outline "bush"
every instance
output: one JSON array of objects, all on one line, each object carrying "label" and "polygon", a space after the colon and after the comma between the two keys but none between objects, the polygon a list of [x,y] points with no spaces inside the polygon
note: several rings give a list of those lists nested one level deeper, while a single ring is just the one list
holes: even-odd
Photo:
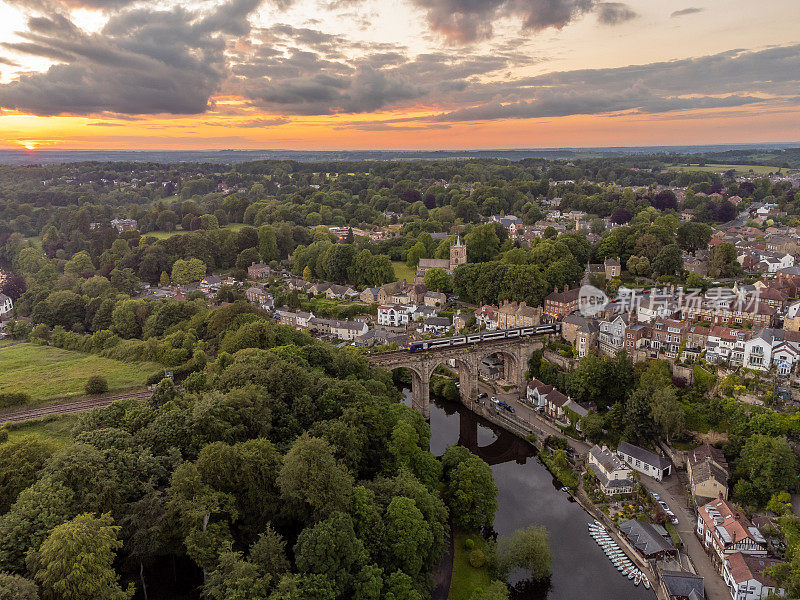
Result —
[{"label": "bush", "polygon": [[465,543],[464,541],[464,546],[466,550],[470,551],[474,549],[475,543],[473,539],[471,538],[466,538]]},{"label": "bush", "polygon": [[84,389],[85,393],[92,395],[101,394],[107,392],[109,388],[108,383],[105,377],[98,375],[93,375],[88,379]]},{"label": "bush", "polygon": [[483,551],[479,549],[473,549],[469,555],[469,561],[471,566],[475,568],[480,568],[484,566],[485,562],[485,555]]},{"label": "bush", "polygon": [[29,403],[31,399],[29,394],[22,392],[11,392],[7,393],[0,393],[0,409],[21,406]]}]

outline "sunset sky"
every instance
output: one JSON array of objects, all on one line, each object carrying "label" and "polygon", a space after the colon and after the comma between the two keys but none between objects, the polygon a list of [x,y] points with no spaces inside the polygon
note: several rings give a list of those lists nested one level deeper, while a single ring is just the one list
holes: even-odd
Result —
[{"label": "sunset sky", "polygon": [[589,0],[197,0],[0,0],[0,148],[163,149],[454,149],[780,142],[800,141],[800,0],[628,0],[624,3]]}]

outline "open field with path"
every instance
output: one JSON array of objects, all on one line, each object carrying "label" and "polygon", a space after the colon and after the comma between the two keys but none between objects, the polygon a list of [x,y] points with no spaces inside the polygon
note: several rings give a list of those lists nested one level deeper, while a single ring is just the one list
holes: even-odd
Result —
[{"label": "open field with path", "polygon": [[52,398],[62,398],[82,395],[86,380],[92,375],[102,375],[107,379],[110,390],[122,390],[144,386],[149,375],[161,367],[154,363],[128,363],[93,355],[50,347],[24,343],[0,349],[0,393],[27,392],[35,405]]},{"label": "open field with path", "polygon": [[[170,232],[155,231],[143,234],[143,237],[150,236],[160,239],[165,239],[177,235],[182,235],[189,232],[186,230],[178,230]],[[236,232],[247,225],[240,223],[231,223],[219,229],[227,229]]]},{"label": "open field with path", "polygon": [[[687,172],[694,171],[718,173],[722,173],[729,170],[735,170],[736,172],[745,174],[750,173],[758,175],[766,175],[770,173],[775,173],[781,170],[780,167],[774,166],[752,165],[718,164],[707,164],[703,165],[679,165],[666,167],[670,171]],[[791,173],[797,171],[792,169],[784,170],[785,173]]]},{"label": "open field with path", "polygon": [[413,283],[414,278],[415,274],[415,270],[408,267],[405,262],[401,261],[392,261],[395,276],[398,281],[404,280]]}]

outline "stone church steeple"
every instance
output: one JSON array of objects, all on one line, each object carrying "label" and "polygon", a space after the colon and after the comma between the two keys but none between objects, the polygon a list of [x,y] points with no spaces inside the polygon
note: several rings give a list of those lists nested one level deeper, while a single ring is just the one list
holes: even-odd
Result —
[{"label": "stone church steeple", "polygon": [[467,262],[467,251],[466,246],[461,243],[459,235],[455,244],[451,245],[450,250],[450,266],[449,270],[452,272],[458,266]]}]

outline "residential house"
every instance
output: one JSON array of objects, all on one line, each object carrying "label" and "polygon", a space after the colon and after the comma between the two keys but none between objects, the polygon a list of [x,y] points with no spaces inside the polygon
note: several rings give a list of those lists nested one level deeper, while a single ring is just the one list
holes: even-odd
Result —
[{"label": "residential house", "polygon": [[649,451],[624,441],[619,444],[616,452],[619,458],[626,463],[632,468],[659,481],[670,474],[671,470],[671,463],[667,460]]},{"label": "residential house", "polygon": [[424,305],[431,307],[442,307],[446,305],[447,299],[446,294],[440,292],[428,291],[424,296]]},{"label": "residential house", "polygon": [[625,333],[628,327],[629,319],[627,314],[618,315],[612,320],[603,320],[599,322],[599,328],[598,343],[600,352],[606,355],[613,355],[624,347],[625,339]]},{"label": "residential house", "polygon": [[378,302],[378,298],[379,288],[375,287],[371,288],[366,288],[359,294],[359,298],[361,302],[368,303],[373,303]]},{"label": "residential house", "polygon": [[595,444],[589,451],[587,459],[588,464],[599,481],[601,490],[607,495],[620,494],[627,494],[633,491],[634,483],[631,476],[631,470],[626,466],[605,446],[601,448]]},{"label": "residential house", "polygon": [[8,296],[4,294],[0,293],[0,318],[6,315],[10,314],[13,308],[13,303],[12,299]]},{"label": "residential house", "polygon": [[725,558],[734,553],[740,552],[752,556],[767,557],[766,541],[760,531],[754,526],[750,522],[742,512],[727,500],[721,498],[717,498],[699,508],[696,534],[707,550],[718,567],[722,568]]},{"label": "residential house", "polygon": [[728,488],[729,468],[722,450],[705,443],[688,452],[687,469],[692,493],[697,503],[705,503],[719,497],[727,500],[728,494]]},{"label": "residential house", "polygon": [[655,292],[648,294],[637,303],[636,310],[637,320],[642,323],[650,323],[660,318],[672,318],[681,312],[673,293],[667,291],[661,293]]},{"label": "residential house", "polygon": [[272,308],[274,304],[272,296],[269,292],[260,287],[252,286],[246,290],[246,296],[249,302],[258,306],[261,308],[268,310]]},{"label": "residential house", "polygon": [[315,318],[312,312],[297,311],[295,314],[295,324],[296,328],[301,329],[307,330],[311,328],[311,320]]},{"label": "residential house", "polygon": [[320,318],[310,318],[308,323],[310,330],[316,334],[327,335],[339,340],[346,341],[352,341],[368,331],[368,325],[364,322],[348,321]]},{"label": "residential house", "polygon": [[118,232],[131,231],[136,231],[138,227],[137,220],[133,219],[114,219],[110,221],[110,225],[118,230]]},{"label": "residential house", "polygon": [[[681,308],[681,320],[694,322],[705,321],[717,325],[733,324],[740,325],[749,323],[755,326],[770,327],[777,323],[777,312],[775,308],[759,301],[757,296],[743,298],[734,294],[714,298],[707,294],[705,298],[699,299],[695,302],[685,302]],[[717,287],[715,293],[720,293]]]},{"label": "residential house", "polygon": [[558,320],[564,317],[578,309],[578,301],[580,292],[579,287],[571,290],[567,284],[560,293],[557,288],[545,298],[544,305],[544,313],[548,314],[553,319]]},{"label": "residential house", "polygon": [[326,298],[333,300],[345,300],[360,296],[357,290],[350,286],[334,284],[329,284],[328,287],[324,291]]},{"label": "residential house", "polygon": [[378,325],[399,327],[407,325],[411,315],[414,311],[416,307],[412,305],[382,305],[378,307]]},{"label": "residential house", "polygon": [[467,315],[462,314],[459,309],[453,317],[453,327],[456,332],[462,331],[466,328],[467,322]]},{"label": "residential house", "polygon": [[599,327],[597,323],[577,313],[573,313],[565,317],[562,321],[562,328],[561,332],[562,338],[576,349],[579,357],[585,356],[591,348],[596,346],[599,333]]},{"label": "residential house", "polygon": [[411,320],[416,322],[423,321],[428,318],[436,316],[437,312],[435,308],[427,306],[418,306],[412,311],[411,316]]},{"label": "residential house", "polygon": [[263,279],[269,276],[271,272],[270,267],[265,263],[258,263],[252,262],[248,269],[248,278],[253,279]]},{"label": "residential house", "polygon": [[666,596],[670,600],[703,600],[705,596],[704,577],[687,571],[661,570],[659,571],[661,587]]},{"label": "residential house", "polygon": [[684,349],[681,360],[696,360],[705,350],[707,339],[710,332],[710,328],[700,325],[689,325],[684,329],[683,338]]},{"label": "residential house", "polygon": [[741,366],[744,361],[745,342],[752,336],[752,332],[719,326],[713,326],[707,336],[706,347],[706,354],[705,359],[712,364],[723,363],[727,363],[732,366]]},{"label": "residential house", "polygon": [[601,274],[604,279],[605,277],[605,268],[604,264],[600,263],[596,264],[588,263],[581,281],[582,284],[586,284],[590,283],[593,275],[599,277]]},{"label": "residential house", "polygon": [[408,336],[404,334],[399,334],[380,328],[375,328],[367,331],[356,338],[355,341],[358,345],[369,347],[386,344],[395,343],[401,347],[408,347]]},{"label": "residential house", "polygon": [[598,345],[599,327],[595,321],[587,321],[586,325],[581,325],[577,330],[574,345],[578,358],[582,358],[587,355],[590,351]]},{"label": "residential house", "polygon": [[689,328],[688,324],[676,320],[668,319],[658,319],[651,327],[651,334],[649,342],[649,347],[657,353],[661,353],[667,358],[673,359],[677,358],[683,339],[685,330]]},{"label": "residential house", "polygon": [[443,334],[451,327],[451,323],[449,319],[445,317],[432,316],[423,320],[423,331],[427,333]]},{"label": "residential house", "polygon": [[652,524],[641,521],[637,519],[631,519],[619,525],[620,530],[629,543],[633,546],[641,557],[646,560],[663,560],[669,557],[677,556],[677,551],[671,540],[663,536],[656,530]]},{"label": "residential house", "polygon": [[213,275],[209,275],[205,277],[200,281],[199,288],[207,295],[215,293],[219,290],[222,284],[222,280],[219,276]]},{"label": "residential house", "polygon": [[493,330],[497,329],[498,318],[497,313],[498,309],[496,307],[489,305],[485,305],[475,310],[474,315],[476,319],[476,323],[479,328],[483,328],[489,330]]},{"label": "residential house", "polygon": [[621,274],[621,264],[619,258],[606,258],[604,262],[604,267],[606,279],[610,279],[614,277],[619,277]]},{"label": "residential house", "polygon": [[541,308],[535,307],[529,307],[524,301],[519,303],[505,301],[497,311],[497,329],[510,329],[520,327],[526,327],[540,324]]},{"label": "residential house", "polygon": [[746,555],[741,552],[736,552],[729,555],[725,558],[722,574],[724,581],[729,588],[732,600],[764,600],[769,597],[785,597],[786,591],[778,585],[776,581],[765,574],[764,570],[783,562],[773,558]]},{"label": "residential house", "polygon": [[568,402],[569,398],[554,387],[545,384],[537,379],[532,379],[528,385],[526,395],[527,401],[536,407],[541,409],[546,414],[552,418],[562,421],[565,415],[563,406]]}]

